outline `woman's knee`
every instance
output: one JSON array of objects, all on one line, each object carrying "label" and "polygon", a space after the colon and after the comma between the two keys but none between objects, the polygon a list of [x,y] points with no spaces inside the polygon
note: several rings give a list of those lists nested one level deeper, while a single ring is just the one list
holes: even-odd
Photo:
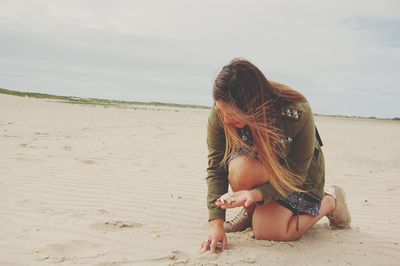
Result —
[{"label": "woman's knee", "polygon": [[294,236],[288,235],[284,235],[269,237],[271,236],[262,236],[255,234],[255,239],[258,240],[262,240],[277,241],[284,242],[297,241],[301,239],[301,236],[293,235]]},{"label": "woman's knee", "polygon": [[237,157],[230,162],[228,168],[229,173],[228,178],[232,188],[243,189],[251,189],[255,186],[267,182],[266,176],[259,162],[254,159],[246,157]]},{"label": "woman's knee", "polygon": [[302,236],[288,230],[288,224],[291,219],[292,215],[291,211],[288,210],[276,202],[272,202],[265,205],[256,207],[253,216],[253,225],[254,235],[255,239],[260,240],[285,241],[293,241],[297,240]]},{"label": "woman's knee", "polygon": [[301,239],[302,235],[286,231],[276,232],[278,231],[272,232],[263,232],[255,229],[254,232],[254,236],[256,240],[261,240],[278,241],[285,242],[296,241],[300,239]]},{"label": "woman's knee", "polygon": [[279,241],[284,242],[288,241],[292,241],[295,240],[294,238],[290,236],[285,232],[281,232],[275,231],[273,232],[269,230],[261,230],[254,228],[253,227],[254,233],[254,237],[256,240],[260,240]]}]

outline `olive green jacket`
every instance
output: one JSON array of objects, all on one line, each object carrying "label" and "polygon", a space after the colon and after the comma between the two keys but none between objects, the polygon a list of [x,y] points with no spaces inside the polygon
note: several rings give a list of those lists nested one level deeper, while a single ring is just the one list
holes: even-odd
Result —
[{"label": "olive green jacket", "polygon": [[[312,111],[307,100],[302,102],[292,103],[282,108],[281,118],[278,124],[286,138],[282,139],[285,144],[285,153],[290,171],[304,178],[304,182],[302,188],[312,197],[320,201],[324,194],[323,188],[325,181],[325,174],[324,159],[321,148],[322,143],[316,130],[313,117]],[[215,203],[217,199],[228,191],[228,174],[227,167],[220,167],[224,155],[226,142],[223,124],[218,115],[214,106],[209,117],[207,131],[208,159],[207,177],[208,193],[207,199],[209,212],[209,220],[218,219],[225,219],[225,210],[218,208]],[[263,193],[263,201],[257,204],[265,204],[276,200],[281,197],[269,182],[256,187]]]}]

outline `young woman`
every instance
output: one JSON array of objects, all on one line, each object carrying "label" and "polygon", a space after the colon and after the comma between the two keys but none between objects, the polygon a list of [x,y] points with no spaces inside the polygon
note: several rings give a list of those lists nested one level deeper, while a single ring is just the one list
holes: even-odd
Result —
[{"label": "young woman", "polygon": [[[323,153],[321,149],[322,143],[315,126],[312,112],[309,104],[303,95],[287,86],[267,80],[258,68],[246,60],[235,59],[223,68],[215,80],[213,91],[214,105],[209,116],[207,142],[209,151],[208,159],[209,163],[207,180],[210,233],[207,239],[202,244],[202,252],[209,250],[213,253],[218,247],[224,251],[227,246],[226,232],[241,231],[252,225],[255,239],[282,241],[297,240],[324,216],[328,217],[331,225],[342,229],[350,227],[350,217],[342,189],[335,187],[332,194],[324,193],[325,174]],[[225,222],[225,209],[242,207],[242,209],[232,221]],[[228,194],[228,183],[233,191]]]}]

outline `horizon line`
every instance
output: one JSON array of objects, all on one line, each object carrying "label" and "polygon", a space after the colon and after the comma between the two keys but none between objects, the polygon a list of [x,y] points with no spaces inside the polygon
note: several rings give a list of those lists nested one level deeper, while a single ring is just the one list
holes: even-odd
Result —
[{"label": "horizon line", "polygon": [[[36,98],[56,100],[61,100],[67,103],[75,104],[92,105],[114,106],[118,107],[118,104],[133,105],[150,105],[154,106],[175,107],[181,108],[204,109],[209,109],[212,107],[210,106],[194,104],[185,104],[162,102],[155,101],[145,102],[133,101],[117,100],[98,98],[85,98],[74,96],[57,95],[45,93],[41,93],[25,91],[13,90],[2,88],[0,88],[0,94],[4,94],[9,95],[23,97]],[[369,116],[371,117],[359,116],[335,115],[314,113],[314,115],[319,116],[334,117],[347,118],[366,119],[387,120],[400,121],[400,117],[385,118],[379,117]]]}]

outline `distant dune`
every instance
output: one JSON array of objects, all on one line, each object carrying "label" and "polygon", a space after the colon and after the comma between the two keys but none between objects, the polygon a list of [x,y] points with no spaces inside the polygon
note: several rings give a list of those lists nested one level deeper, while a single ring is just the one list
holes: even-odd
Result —
[{"label": "distant dune", "polygon": [[61,96],[49,94],[40,93],[26,92],[11,90],[0,88],[0,94],[3,94],[16,96],[34,98],[47,99],[56,100],[67,103],[78,104],[96,105],[113,106],[139,105],[164,106],[173,107],[190,108],[194,108],[207,109],[211,107],[201,105],[179,104],[172,103],[152,102],[145,102],[125,101],[104,99],[92,98],[83,98],[72,96]]},{"label": "distant dune", "polygon": [[[135,106],[139,105],[152,106],[166,106],[171,107],[192,108],[209,109],[211,106],[198,105],[184,104],[153,102],[124,101],[104,99],[92,98],[83,98],[72,96],[61,96],[49,94],[28,92],[25,92],[0,88],[0,94],[12,95],[17,96],[34,98],[49,99],[56,100],[67,103],[78,104],[96,105],[111,106],[115,106],[126,107],[130,105],[134,105]],[[348,118],[383,120],[396,120],[400,121],[400,117],[390,118],[365,117],[359,116],[331,115],[314,113],[314,115],[319,116],[333,117]]]}]

